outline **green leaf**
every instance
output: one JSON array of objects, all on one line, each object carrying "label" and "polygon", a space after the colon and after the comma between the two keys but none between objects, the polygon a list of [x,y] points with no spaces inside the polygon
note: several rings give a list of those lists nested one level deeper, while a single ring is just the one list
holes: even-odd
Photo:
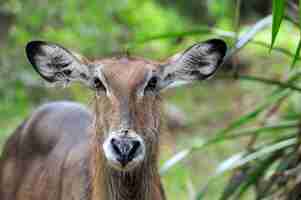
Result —
[{"label": "green leaf", "polygon": [[299,59],[300,52],[301,48],[301,35],[300,33],[300,37],[296,51],[294,56],[293,61],[291,65],[291,68],[294,68],[295,65]]},{"label": "green leaf", "polygon": [[[259,114],[263,112],[267,108],[277,102],[281,99],[290,96],[293,92],[283,87],[279,87],[272,91],[271,94],[266,97],[264,101],[260,104],[252,111],[244,115],[230,124],[229,126],[221,130],[214,134],[215,136],[206,141],[203,141],[199,143],[195,144],[189,148],[185,149],[181,151],[165,162],[161,168],[160,173],[163,176],[168,170],[194,152],[202,149],[210,145],[216,144],[222,142],[226,140],[237,138],[245,135],[249,135],[251,133],[239,133],[231,135],[227,134],[230,132],[241,127],[247,123],[251,121],[256,119]],[[291,84],[295,82],[299,78],[299,74],[295,72],[286,82],[287,84]],[[265,127],[265,131],[268,129],[272,130],[284,128],[282,127]],[[259,129],[255,130],[255,134],[260,133],[264,130]],[[291,124],[289,127],[284,126],[287,128],[291,128]],[[252,131],[251,134],[254,134]]]},{"label": "green leaf", "polygon": [[[246,151],[241,152],[231,156],[231,157],[220,163],[216,169],[214,174],[210,178],[203,188],[198,192],[196,196],[201,198],[196,198],[196,200],[200,200],[204,197],[208,187],[212,183],[218,178],[226,172],[235,169],[237,173],[233,176],[224,191],[221,199],[225,200],[232,196],[237,192],[238,196],[243,194],[254,182],[257,178],[262,176],[264,170],[268,168],[280,155],[277,151],[281,151],[287,147],[292,145],[297,142],[296,138],[286,138],[286,137],[281,140],[270,144],[266,146],[258,147],[255,151],[251,153]],[[258,165],[252,165],[250,169],[247,164],[262,157],[267,157],[260,161]]]},{"label": "green leaf", "polygon": [[277,176],[274,176],[272,175],[267,181],[266,185],[265,185],[260,188],[258,188],[259,190],[258,195],[258,199],[262,199],[268,196],[269,196],[271,190],[274,184],[277,184],[282,177],[283,176],[278,176],[276,175],[283,174],[284,174],[287,169],[291,166],[293,166],[292,164],[297,162],[299,156],[297,152],[293,151],[290,151],[284,155],[283,156],[280,161],[275,171],[272,173]]},{"label": "green leaf", "polygon": [[[278,142],[279,143],[269,145],[258,150],[253,153],[247,155],[240,159],[236,159],[236,162],[231,162],[231,165],[227,165],[227,167],[223,167],[222,173],[223,172],[228,171],[244,165],[254,160],[258,159],[271,153],[285,148],[289,146],[291,146],[297,143],[297,139],[296,138],[293,138],[282,141]],[[228,159],[224,162],[228,162],[229,159]],[[244,154],[243,153],[243,152],[239,154],[236,155]]]},{"label": "green leaf", "polygon": [[[300,32],[300,37],[296,51],[294,57],[291,67],[291,68],[295,68],[294,67],[299,58],[301,47],[301,34]],[[301,0],[299,0],[299,23],[301,26]]]},{"label": "green leaf", "polygon": [[188,156],[191,150],[189,149],[185,149],[175,154],[174,156],[164,163],[164,164],[160,169],[160,174],[162,175],[164,174],[171,168],[180,161],[184,159],[187,155]]},{"label": "green leaf", "polygon": [[286,130],[297,129],[299,126],[299,121],[295,120],[297,121],[281,122],[277,122],[276,124],[272,125],[270,125],[262,127],[249,128],[243,129],[239,129],[239,130],[234,132],[230,135],[228,136],[236,137],[241,135],[245,135],[258,134],[265,132],[271,132],[278,131],[282,130],[282,131]]},{"label": "green leaf", "polygon": [[251,186],[255,185],[258,180],[259,179],[263,176],[265,172],[277,159],[281,154],[278,153],[280,152],[274,152],[273,154],[269,156],[265,159],[257,163],[243,167],[235,171],[227,185],[220,199],[221,200],[226,200],[235,195],[235,199],[241,199],[241,197],[250,187]]},{"label": "green leaf", "polygon": [[[214,134],[215,136],[208,140],[197,143],[190,147],[179,152],[174,155],[167,161],[163,165],[160,170],[160,174],[163,176],[168,170],[188,156],[195,151],[198,151],[211,145],[219,143],[230,139],[237,138],[244,135],[240,134],[227,135],[227,133],[239,128],[249,122],[256,119],[257,116],[265,110],[265,109],[284,97],[289,96],[292,92],[279,87],[278,89],[274,90],[271,95],[267,97],[263,103],[259,105],[252,111],[244,115],[240,118],[232,123],[227,127],[221,130]],[[284,127],[270,127],[264,130],[270,129],[273,130],[282,128]],[[259,129],[254,131],[259,133],[263,131]],[[291,128],[286,126],[285,124],[285,128]],[[292,81],[292,79],[289,80]],[[253,133],[255,132],[250,132]]]},{"label": "green leaf", "polygon": [[[299,58],[301,47],[301,34],[300,32],[300,37],[296,51],[294,57],[291,67],[292,68],[294,67]],[[299,0],[299,23],[301,26],[301,0]]]},{"label": "green leaf", "polygon": [[246,169],[242,169],[235,171],[233,175],[231,177],[224,189],[221,198],[220,196],[220,200],[226,200],[233,196],[235,193],[246,180],[248,179],[249,175],[248,170]]},{"label": "green leaf", "polygon": [[[273,50],[283,54],[289,57],[294,58],[294,54],[288,50],[284,48],[280,47],[274,47]],[[270,48],[270,44],[268,44],[262,41],[258,41],[254,40],[255,41],[251,41],[252,44],[267,48],[269,49]],[[297,57],[298,60],[300,60],[300,57]]]},{"label": "green leaf", "polygon": [[258,166],[254,167],[251,167],[250,172],[249,172],[246,180],[244,181],[239,189],[237,194],[235,198],[236,200],[242,199],[242,195],[251,187],[249,186],[256,186],[256,183],[258,183],[259,179],[263,177],[272,164],[279,158],[281,154],[281,149],[280,151],[276,151],[263,160],[256,164]]},{"label": "green leaf", "polygon": [[285,0],[273,0],[273,14],[272,31],[272,38],[270,50],[272,50],[273,47],[276,40],[277,35],[279,31],[281,23],[283,19],[284,15],[285,4]]},{"label": "green leaf", "polygon": [[[260,77],[245,75],[238,75],[237,79],[238,77],[241,80],[254,81],[262,83],[269,85],[276,85],[282,88],[288,88],[296,91],[301,92],[301,88],[297,86],[287,82],[283,82],[271,79],[268,79]],[[297,56],[296,61],[298,58]]]},{"label": "green leaf", "polygon": [[223,129],[216,134],[218,136],[224,135],[229,132],[235,129],[240,127],[245,124],[253,120],[268,107],[275,102],[276,102],[287,95],[289,95],[287,91],[286,91],[281,88],[278,89],[271,93],[272,94],[267,97],[266,96],[265,102],[264,102],[256,107],[253,111],[246,114],[242,116],[238,119],[231,123],[230,124],[227,128]]}]

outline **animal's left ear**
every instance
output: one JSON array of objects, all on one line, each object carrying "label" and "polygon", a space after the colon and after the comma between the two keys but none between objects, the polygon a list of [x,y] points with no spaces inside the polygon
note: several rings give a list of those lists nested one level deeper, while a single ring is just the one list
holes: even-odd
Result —
[{"label": "animal's left ear", "polygon": [[182,53],[178,55],[173,58],[166,64],[161,66],[161,82],[160,84],[161,88],[168,88],[173,87],[184,84],[190,83],[195,80],[203,80],[208,78],[212,76],[216,71],[218,67],[222,62],[227,50],[227,45],[223,40],[217,39],[213,39],[204,42],[195,44]]}]

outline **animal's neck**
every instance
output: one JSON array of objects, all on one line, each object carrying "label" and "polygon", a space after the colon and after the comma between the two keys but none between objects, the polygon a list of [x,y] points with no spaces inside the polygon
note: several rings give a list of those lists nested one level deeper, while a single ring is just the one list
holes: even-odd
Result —
[{"label": "animal's neck", "polygon": [[155,180],[153,172],[145,171],[141,169],[137,169],[131,172],[122,172],[116,171],[111,169],[106,171],[106,176],[104,180],[106,184],[106,193],[107,199],[112,200],[154,200],[153,194],[155,191]]},{"label": "animal's neck", "polygon": [[129,172],[123,172],[113,169],[107,165],[103,157],[101,152],[100,145],[93,145],[92,152],[91,168],[92,188],[92,200],[164,200],[164,195],[161,186],[160,179],[156,165],[156,163],[150,162],[145,162],[139,167]]}]

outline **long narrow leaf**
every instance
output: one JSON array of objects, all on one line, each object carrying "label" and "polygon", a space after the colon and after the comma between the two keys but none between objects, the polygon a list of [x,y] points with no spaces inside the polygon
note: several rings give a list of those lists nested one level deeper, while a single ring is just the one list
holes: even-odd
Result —
[{"label": "long narrow leaf", "polygon": [[[300,31],[300,36],[297,48],[292,62],[291,67],[291,69],[292,67],[293,69],[296,64],[298,60],[300,54],[301,46],[301,33]],[[299,0],[299,27],[300,29],[301,21],[301,0]]]},{"label": "long narrow leaf", "polygon": [[270,193],[271,188],[272,190],[273,185],[277,184],[280,181],[276,181],[282,178],[283,177],[278,175],[280,174],[284,174],[287,169],[291,166],[292,166],[292,163],[297,163],[297,162],[299,155],[294,150],[293,152],[289,152],[285,155],[283,157],[280,161],[272,175],[269,179],[265,186],[260,188],[260,191],[256,194],[258,195],[257,199],[261,199],[269,195]]},{"label": "long narrow leaf", "polygon": [[281,124],[281,121],[280,124],[267,126],[264,127],[248,128],[237,131],[228,135],[227,135],[226,139],[231,138],[239,137],[243,136],[247,136],[256,134],[260,134],[266,132],[280,131],[280,130],[284,131],[285,130],[297,129],[299,125],[299,122],[285,123]]},{"label": "long narrow leaf", "polygon": [[270,50],[272,49],[276,40],[277,35],[279,31],[281,23],[283,19],[284,15],[285,4],[285,0],[273,0],[273,14],[272,31],[272,38]]},{"label": "long narrow leaf", "polygon": [[241,80],[255,81],[260,82],[271,85],[276,85],[282,88],[288,88],[296,91],[301,92],[301,88],[297,86],[293,85],[290,83],[278,81],[276,80],[268,79],[260,77],[251,76],[245,75],[240,75],[237,77]]},{"label": "long narrow leaf", "polygon": [[[274,46],[273,50],[285,55],[286,56],[293,58],[295,57],[295,54],[284,48],[280,47],[278,47]],[[268,44],[262,41],[252,40],[254,41],[251,41],[252,44],[264,47],[269,49],[270,48],[270,44]],[[301,58],[299,56],[295,58],[298,60],[300,60]]]},{"label": "long narrow leaf", "polygon": [[280,90],[275,90],[270,96],[266,98],[266,101],[256,107],[253,111],[246,114],[242,116],[237,120],[231,123],[230,124],[227,128],[223,129],[222,130],[217,132],[216,135],[224,135],[229,132],[253,120],[268,107],[273,103],[278,101],[280,99],[291,94],[287,91],[282,91],[282,88],[278,89]]},{"label": "long narrow leaf", "polygon": [[246,182],[247,178],[248,180],[249,174],[249,170],[247,169],[240,169],[236,171],[235,171],[233,175],[231,177],[224,189],[221,198],[220,196],[220,200],[226,200],[231,198],[245,181]]},{"label": "long narrow leaf", "polygon": [[[209,186],[212,183],[218,178],[226,172],[237,168],[241,169],[238,172],[244,168],[245,164],[268,154],[272,153],[266,160],[272,157],[275,158],[275,156],[282,156],[276,152],[294,144],[298,141],[294,138],[290,137],[284,137],[287,138],[283,141],[277,142],[276,144],[272,144],[267,147],[263,146],[258,148],[258,150],[250,154],[246,151],[238,153],[232,156],[219,164],[214,173],[202,189],[198,192],[196,196],[196,200],[201,200],[202,198],[197,197],[204,197]],[[240,190],[238,194],[242,193],[246,190],[248,185],[251,183],[253,179],[245,177],[245,173],[241,174],[236,174],[238,175],[235,179],[231,181],[231,183],[228,188],[226,188],[223,195],[225,197],[223,198],[232,196],[231,192],[232,190],[233,196],[236,190]],[[240,184],[243,184],[242,188],[239,189]],[[252,170],[251,173],[256,172],[256,170]],[[265,167],[268,164],[264,164]],[[289,140],[293,139],[293,141]],[[266,162],[270,164],[270,162]],[[254,157],[251,159],[249,158]]]},{"label": "long narrow leaf", "polygon": [[220,199],[221,200],[226,200],[230,198],[231,197],[235,196],[234,200],[235,199],[241,199],[242,195],[252,186],[262,177],[264,173],[273,163],[273,162],[277,160],[281,154],[280,155],[278,151],[276,151],[265,159],[260,162],[253,165],[249,167],[247,166],[243,168],[237,170],[231,178]]},{"label": "long narrow leaf", "polygon": [[297,139],[296,138],[292,138],[284,141],[282,141],[272,145],[270,145],[259,150],[255,152],[250,154],[226,167],[223,167],[222,170],[219,171],[219,173],[223,173],[223,172],[231,170],[244,165],[249,162],[257,159],[268,154],[295,144],[297,143]]},{"label": "long narrow leaf", "polygon": [[259,165],[255,167],[257,168],[251,168],[250,173],[249,173],[247,178],[243,183],[239,189],[235,198],[235,200],[239,200],[242,199],[243,194],[251,187],[249,186],[256,186],[256,184],[259,180],[276,160],[280,157],[281,153],[281,149],[280,151],[276,151],[272,154],[257,164]]},{"label": "long narrow leaf", "polygon": [[160,169],[160,174],[162,175],[166,173],[169,169],[177,163],[182,160],[189,154],[191,150],[189,149],[185,149],[179,152],[170,159],[164,163],[164,164]]},{"label": "long narrow leaf", "polygon": [[292,64],[291,65],[291,69],[292,67],[293,69],[296,64],[298,60],[300,54],[301,46],[301,34],[300,32],[300,37],[296,51],[294,56]]}]

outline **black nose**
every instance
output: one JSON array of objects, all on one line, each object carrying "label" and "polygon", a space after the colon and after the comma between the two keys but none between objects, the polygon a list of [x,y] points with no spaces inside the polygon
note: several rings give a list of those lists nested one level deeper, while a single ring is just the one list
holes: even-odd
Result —
[{"label": "black nose", "polygon": [[111,139],[111,143],[113,150],[117,157],[117,159],[124,168],[130,161],[131,161],[136,157],[139,151],[138,151],[141,145],[141,142],[138,140],[130,138],[123,137],[119,137],[117,138],[113,138]]}]

